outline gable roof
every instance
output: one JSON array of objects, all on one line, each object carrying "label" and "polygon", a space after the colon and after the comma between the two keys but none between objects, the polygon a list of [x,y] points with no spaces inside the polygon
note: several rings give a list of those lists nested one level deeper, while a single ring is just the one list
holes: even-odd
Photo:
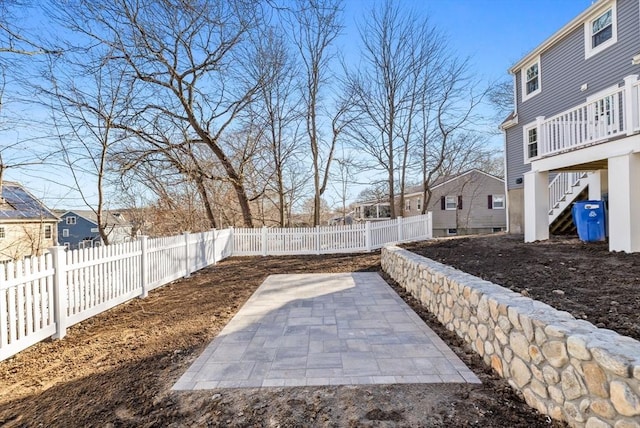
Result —
[{"label": "gable roof", "polygon": [[0,220],[44,220],[57,221],[58,219],[44,204],[27,191],[24,187],[17,183],[5,181],[2,184],[2,201],[0,201]]},{"label": "gable roof", "polygon": [[583,25],[583,22],[593,13],[600,8],[609,5],[609,0],[596,0],[585,10],[555,33],[544,41],[515,64],[507,71],[512,74],[516,74],[518,70],[530,62],[536,57],[553,45],[559,40],[571,32]]},{"label": "gable roof", "polygon": [[[477,174],[481,174],[504,183],[503,179],[475,168],[470,170],[469,170],[462,173],[438,178],[431,186],[431,190],[434,190],[440,187],[457,180],[467,175],[476,173]],[[418,193],[422,193],[422,185],[418,185],[416,186],[408,187],[405,191],[405,196]]]},{"label": "gable roof", "polygon": [[[463,172],[463,173],[440,177],[433,182],[431,186],[431,190],[434,190],[438,188],[461,178],[467,175],[476,173],[477,174],[481,174],[504,183],[503,179],[475,168]],[[418,185],[405,188],[405,197],[412,195],[418,194],[422,194],[422,185]],[[381,201],[367,200],[356,202],[359,204],[364,204],[372,202],[374,203],[378,203]],[[388,202],[388,197],[383,201],[384,202]]]},{"label": "gable roof", "polygon": [[[110,226],[116,225],[119,226],[130,226],[129,222],[117,211],[103,211],[103,217],[107,216],[106,217],[106,224]],[[58,210],[60,217],[66,216],[68,214],[74,214],[85,219],[98,226],[97,214],[92,210],[73,210],[59,211]]]}]

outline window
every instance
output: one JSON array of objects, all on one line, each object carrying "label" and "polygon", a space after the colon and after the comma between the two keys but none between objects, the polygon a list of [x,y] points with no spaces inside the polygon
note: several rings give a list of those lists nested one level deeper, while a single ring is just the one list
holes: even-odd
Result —
[{"label": "window", "polygon": [[505,196],[503,195],[488,195],[488,208],[491,209],[504,209],[505,207]]},{"label": "window", "polygon": [[452,236],[457,235],[457,229],[455,228],[448,228],[447,231],[447,235]]},{"label": "window", "polygon": [[527,163],[533,159],[537,158],[539,153],[538,148],[538,137],[537,128],[535,124],[530,126],[523,128],[524,134],[524,159],[525,163]]},{"label": "window", "polygon": [[541,75],[540,59],[538,58],[535,62],[530,64],[522,69],[521,73],[522,87],[522,101],[525,101],[541,92],[541,83],[540,79]]},{"label": "window", "polygon": [[408,199],[406,201],[405,207],[405,211],[411,211],[411,201],[412,200]]},{"label": "window", "polygon": [[492,229],[493,233],[503,232],[503,228],[499,227],[493,227]]},{"label": "window", "polygon": [[90,231],[92,233],[98,233],[99,231],[100,230],[96,227],[97,228],[91,228]]},{"label": "window", "polygon": [[44,228],[44,238],[47,239],[51,239],[52,237],[52,226],[50,225],[45,225]]},{"label": "window", "polygon": [[421,198],[418,198],[417,201],[417,209],[419,212],[422,208],[421,201],[422,203]]},{"label": "window", "polygon": [[70,243],[68,242],[64,242],[64,244],[63,244],[66,249],[69,249],[70,247]]},{"label": "window", "polygon": [[0,227],[0,239],[4,239],[6,236],[5,227]]},{"label": "window", "polygon": [[66,218],[66,224],[69,225],[75,225],[76,223],[76,217],[74,216],[70,216]]},{"label": "window", "polygon": [[69,237],[69,229],[63,229],[62,232],[62,237]]},{"label": "window", "polygon": [[448,210],[456,210],[457,208],[456,197],[454,196],[446,196],[445,201],[445,209]]},{"label": "window", "polygon": [[585,59],[597,54],[617,42],[616,2],[614,0],[608,9],[601,10],[591,19],[586,22],[584,27],[585,39]]},{"label": "window", "polygon": [[451,210],[462,209],[462,196],[445,196],[441,197],[441,210]]}]

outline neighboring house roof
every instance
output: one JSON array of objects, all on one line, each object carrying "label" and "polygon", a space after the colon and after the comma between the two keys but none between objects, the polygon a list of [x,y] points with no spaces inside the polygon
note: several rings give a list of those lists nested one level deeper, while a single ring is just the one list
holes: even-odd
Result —
[{"label": "neighboring house roof", "polygon": [[[122,214],[117,211],[103,211],[103,218],[106,218],[106,225],[126,226],[130,226],[130,223],[126,220]],[[60,218],[70,213],[74,214],[87,220],[98,226],[97,214],[92,210],[67,210],[65,211],[61,210],[57,212],[59,212]]]},{"label": "neighboring house roof", "polygon": [[[435,180],[430,187],[432,191],[451,182],[459,179],[465,176],[475,173],[479,173],[504,183],[503,179],[475,168],[459,174],[445,176],[441,177]],[[422,185],[415,186],[411,186],[406,188],[404,193],[405,197],[408,196],[422,193]],[[367,201],[358,202],[358,204],[377,203],[379,201],[369,200]]]},{"label": "neighboring house roof", "polygon": [[[451,182],[459,179],[463,177],[474,173],[478,173],[500,181],[504,183],[503,179],[487,173],[478,169],[472,169],[465,172],[459,174],[441,177],[439,178],[430,186],[431,190],[434,190]],[[409,187],[405,191],[405,195],[409,195],[413,194],[422,193],[422,185]]]},{"label": "neighboring house roof", "polygon": [[5,220],[44,220],[57,221],[58,219],[44,204],[27,191],[24,187],[17,183],[4,181],[2,185],[2,200],[0,200],[0,221]]},{"label": "neighboring house roof", "polygon": [[592,5],[571,21],[539,45],[509,69],[509,73],[514,74],[524,66],[533,60],[539,55],[553,45],[559,40],[577,28],[582,27],[585,20],[588,17],[596,10],[609,4],[609,0],[595,0]]}]

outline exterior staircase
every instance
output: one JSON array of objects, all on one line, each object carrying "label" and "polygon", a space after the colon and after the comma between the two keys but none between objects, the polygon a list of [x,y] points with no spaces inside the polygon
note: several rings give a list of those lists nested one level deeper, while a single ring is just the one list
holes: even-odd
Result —
[{"label": "exterior staircase", "polygon": [[571,234],[575,234],[576,232],[571,213],[571,207],[573,202],[587,199],[588,195],[588,187],[587,173],[583,172],[558,173],[549,185],[549,217],[550,233],[558,235]]}]

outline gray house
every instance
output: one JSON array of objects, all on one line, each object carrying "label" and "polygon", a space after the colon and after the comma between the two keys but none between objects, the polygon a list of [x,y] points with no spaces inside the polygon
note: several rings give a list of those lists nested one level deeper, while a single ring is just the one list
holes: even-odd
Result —
[{"label": "gray house", "polygon": [[[456,175],[444,177],[436,181],[431,188],[432,194],[427,210],[432,212],[433,237],[473,234],[492,233],[506,230],[505,197],[505,185],[503,180],[499,178],[476,169]],[[363,221],[385,220],[390,218],[389,202],[367,201],[359,204],[354,211],[357,219]],[[421,185],[406,189],[405,194],[405,207],[399,207],[396,199],[397,212],[401,212],[403,217],[420,215],[423,207],[423,198]]]},{"label": "gray house", "polygon": [[[100,237],[96,213],[90,210],[59,211],[60,221],[58,224],[58,240],[59,244],[71,249],[88,248],[103,245],[103,241]],[[110,244],[129,242],[132,238],[132,226],[124,217],[121,213],[108,211],[104,213],[106,224],[105,228]]]},{"label": "gray house", "polygon": [[508,227],[510,232],[523,233],[526,242],[548,239],[550,231],[561,230],[566,223],[572,202],[579,199],[608,199],[609,249],[619,251],[640,252],[640,228],[637,221],[640,216],[640,104],[640,0],[598,0],[509,69],[513,77],[515,110],[502,124],[505,138]]}]

